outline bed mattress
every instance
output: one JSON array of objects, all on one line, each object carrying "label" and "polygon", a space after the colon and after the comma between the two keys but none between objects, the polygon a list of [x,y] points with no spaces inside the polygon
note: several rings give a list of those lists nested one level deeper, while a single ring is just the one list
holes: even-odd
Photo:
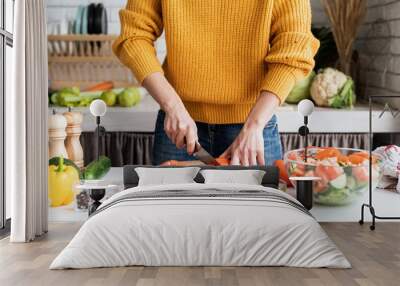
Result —
[{"label": "bed mattress", "polygon": [[50,269],[109,267],[140,265],[149,266],[277,266],[349,268],[350,264],[313,217],[298,201],[286,194],[275,189],[260,186],[231,184],[180,184],[180,185],[146,186],[131,188],[115,195],[103,203],[99,208],[84,224],[72,240],[51,264]]}]

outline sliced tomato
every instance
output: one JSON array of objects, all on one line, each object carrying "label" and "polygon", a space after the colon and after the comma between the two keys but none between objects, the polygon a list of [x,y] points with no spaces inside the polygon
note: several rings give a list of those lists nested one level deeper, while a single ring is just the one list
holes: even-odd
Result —
[{"label": "sliced tomato", "polygon": [[327,189],[328,185],[327,181],[323,180],[317,180],[319,181],[315,181],[314,184],[313,188],[314,192],[319,193],[323,192]]},{"label": "sliced tomato", "polygon": [[296,152],[291,152],[289,153],[287,158],[292,161],[298,161],[300,158]]},{"label": "sliced tomato", "polygon": [[365,183],[369,181],[369,172],[367,168],[365,167],[353,167],[352,170],[352,175],[354,176],[358,183]]},{"label": "sliced tomato", "polygon": [[328,182],[335,179],[341,175],[342,173],[343,175],[343,168],[339,167],[329,166],[325,166],[321,164],[319,164],[316,168],[315,172],[317,176],[322,178],[326,181],[328,181]]}]

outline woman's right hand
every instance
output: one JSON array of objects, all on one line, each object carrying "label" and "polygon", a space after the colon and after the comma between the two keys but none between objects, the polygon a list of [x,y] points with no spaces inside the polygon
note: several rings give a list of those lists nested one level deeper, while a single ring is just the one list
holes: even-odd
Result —
[{"label": "woman's right hand", "polygon": [[195,121],[191,117],[182,102],[178,102],[170,108],[165,110],[166,115],[164,123],[164,128],[167,135],[170,139],[176,146],[178,149],[182,149],[186,147],[187,153],[191,156],[195,151],[196,142],[198,141],[197,128]]},{"label": "woman's right hand", "polygon": [[197,127],[194,121],[189,114],[179,96],[163,74],[159,72],[155,72],[146,77],[142,85],[147,89],[152,96],[159,104],[166,114],[164,125],[165,132],[172,142],[176,145],[178,149],[183,149],[186,145],[187,152],[191,155],[195,150],[195,145],[198,140]]}]

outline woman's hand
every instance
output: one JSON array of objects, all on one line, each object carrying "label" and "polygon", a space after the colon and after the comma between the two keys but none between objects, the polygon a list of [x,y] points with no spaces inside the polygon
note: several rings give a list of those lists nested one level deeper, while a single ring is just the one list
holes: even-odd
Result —
[{"label": "woman's hand", "polygon": [[274,113],[275,108],[279,105],[279,98],[274,94],[267,91],[262,91],[256,103],[248,116],[247,120],[238,136],[231,145],[221,156],[231,159],[230,164],[233,165],[241,165],[245,166],[254,165],[265,165],[263,130]]},{"label": "woman's hand", "polygon": [[172,142],[176,145],[178,149],[182,149],[186,146],[187,153],[191,155],[195,150],[195,145],[198,140],[197,127],[194,121],[191,117],[182,103],[178,102],[177,104],[165,110],[166,114],[164,125],[165,132]]},{"label": "woman's hand", "polygon": [[247,126],[245,125],[235,140],[231,145],[221,156],[222,157],[230,158],[230,164],[233,165],[251,166],[258,165],[265,165],[264,152],[264,147],[263,128],[256,126]]},{"label": "woman's hand", "polygon": [[186,145],[187,152],[191,155],[195,150],[195,145],[198,140],[197,127],[194,121],[189,114],[177,93],[167,80],[162,73],[157,72],[147,76],[143,82],[143,85],[166,113],[166,117],[164,123],[164,128],[167,135],[174,144],[180,149],[184,148]]}]

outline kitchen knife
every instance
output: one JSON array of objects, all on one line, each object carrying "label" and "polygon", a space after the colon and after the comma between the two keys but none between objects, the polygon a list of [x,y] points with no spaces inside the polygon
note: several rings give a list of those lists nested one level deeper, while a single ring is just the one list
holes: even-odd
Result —
[{"label": "kitchen knife", "polygon": [[214,157],[209,154],[199,143],[196,143],[195,151],[193,154],[194,157],[204,163],[208,165],[211,165],[218,166],[219,164]]}]

